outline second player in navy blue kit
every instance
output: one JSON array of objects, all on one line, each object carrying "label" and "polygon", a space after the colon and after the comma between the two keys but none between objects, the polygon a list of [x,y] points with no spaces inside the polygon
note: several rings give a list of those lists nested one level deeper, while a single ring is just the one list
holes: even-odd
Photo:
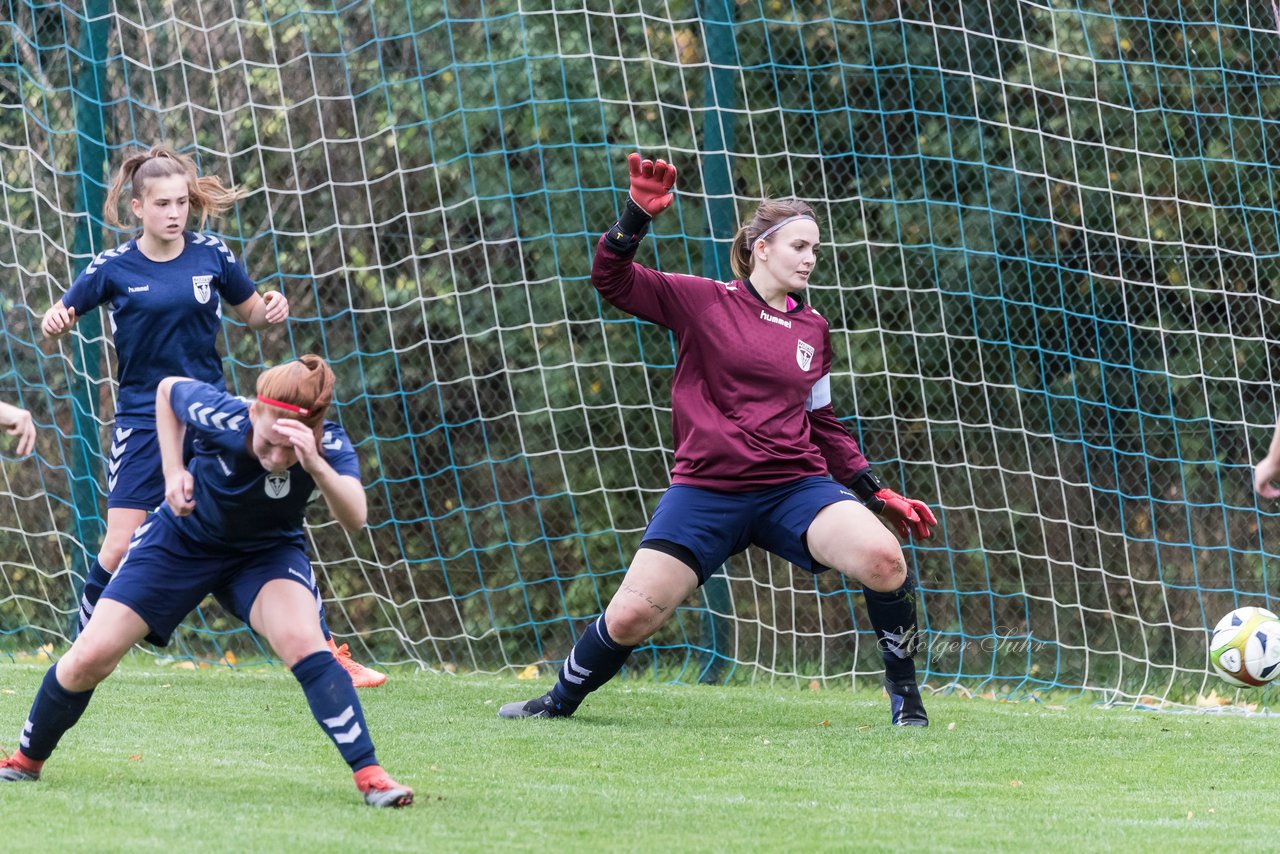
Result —
[{"label": "second player in navy blue kit", "polygon": [[[378,807],[400,807],[413,802],[412,790],[393,781],[379,765],[355,689],[345,670],[327,648],[316,606],[318,595],[303,528],[305,508],[315,490],[323,497],[331,516],[350,532],[365,526],[367,507],[355,450],[340,425],[323,419],[332,399],[333,373],[319,356],[307,356],[262,373],[253,403],[231,396],[214,384],[173,376],[157,383],[156,424],[164,473],[165,503],[138,528],[117,571],[103,592],[94,614],[69,651],[46,674],[20,738],[20,749],[0,764],[0,781],[35,781],[64,733],[78,721],[93,693],[134,644],[144,639],[163,646],[183,618],[211,593],[233,614],[262,634],[301,685],[314,717],[350,766],[365,802]],[[184,466],[183,444],[187,433],[193,434],[190,463]]]},{"label": "second player in navy blue kit", "polygon": [[[143,228],[139,236],[99,254],[44,316],[43,330],[49,337],[61,337],[87,312],[106,305],[118,361],[119,391],[114,423],[110,429],[107,460],[107,531],[85,582],[79,618],[82,631],[133,534],[148,513],[163,501],[164,489],[155,429],[155,391],[160,378],[184,375],[223,389],[225,381],[216,342],[222,327],[222,302],[226,302],[241,321],[256,330],[283,323],[290,317],[286,298],[274,290],[259,296],[251,279],[227,246],[215,235],[185,228],[193,211],[198,216],[198,227],[229,209],[241,193],[210,176],[199,176],[193,160],[162,146],[124,160],[104,206],[107,221],[122,227],[117,211],[122,193],[128,188],[130,211]],[[340,650],[329,638],[330,647],[360,688],[381,684],[387,677],[352,661],[344,645]]]},{"label": "second player in navy blue kit", "polygon": [[136,527],[164,500],[163,480],[155,434],[155,390],[160,378],[173,375],[188,376],[223,388],[225,382],[216,343],[222,324],[222,304],[225,299],[238,318],[256,330],[288,320],[288,302],[278,291],[259,296],[252,281],[231,252],[216,236],[186,229],[192,212],[197,216],[197,230],[232,207],[240,192],[212,177],[198,175],[193,161],[167,148],[159,147],[127,158],[118,171],[103,209],[107,222],[123,228],[118,212],[121,194],[128,188],[130,212],[141,227],[141,234],[96,256],[45,314],[41,325],[46,336],[57,338],[70,331],[78,319],[100,306],[106,306],[117,357],[119,389],[114,424],[110,429],[107,462],[107,532],[87,578],[80,622],[83,629],[102,589],[115,570]]}]

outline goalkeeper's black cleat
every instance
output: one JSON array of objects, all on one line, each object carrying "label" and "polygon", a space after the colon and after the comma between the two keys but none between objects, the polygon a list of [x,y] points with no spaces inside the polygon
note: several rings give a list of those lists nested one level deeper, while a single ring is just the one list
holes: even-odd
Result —
[{"label": "goalkeeper's black cleat", "polygon": [[884,687],[889,696],[891,705],[891,721],[894,726],[911,727],[928,727],[928,718],[920,694],[919,688],[914,679],[898,681],[893,680],[886,676],[884,680]]},{"label": "goalkeeper's black cleat", "polygon": [[567,717],[572,714],[574,710],[564,708],[553,700],[550,691],[540,697],[524,702],[517,701],[503,705],[498,712],[499,717],[508,719],[527,718],[544,718]]}]

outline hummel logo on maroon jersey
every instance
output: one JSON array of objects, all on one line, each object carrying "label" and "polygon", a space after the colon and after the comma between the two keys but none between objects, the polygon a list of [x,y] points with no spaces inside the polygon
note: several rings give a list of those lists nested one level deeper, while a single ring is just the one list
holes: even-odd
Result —
[{"label": "hummel logo on maroon jersey", "polygon": [[776,324],[777,324],[789,329],[792,325],[790,321],[786,319],[777,317],[769,314],[765,311],[761,310],[760,315],[760,319]]}]

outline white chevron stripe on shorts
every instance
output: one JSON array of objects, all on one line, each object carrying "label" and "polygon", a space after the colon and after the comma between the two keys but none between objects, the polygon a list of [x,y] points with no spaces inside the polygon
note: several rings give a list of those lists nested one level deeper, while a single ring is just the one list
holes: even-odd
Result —
[{"label": "white chevron stripe on shorts", "polygon": [[123,457],[128,446],[128,439],[133,431],[133,427],[126,430],[115,428],[113,442],[110,448],[107,465],[108,469],[108,491],[114,490],[118,477],[119,471],[123,463]]},{"label": "white chevron stripe on shorts", "polygon": [[30,749],[30,737],[33,727],[33,722],[28,718],[26,721],[20,737],[20,748]]}]

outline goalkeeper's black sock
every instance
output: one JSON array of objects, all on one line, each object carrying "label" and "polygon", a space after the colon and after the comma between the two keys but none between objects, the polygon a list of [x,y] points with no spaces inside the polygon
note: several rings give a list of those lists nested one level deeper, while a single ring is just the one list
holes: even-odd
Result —
[{"label": "goalkeeper's black sock", "polygon": [[377,763],[373,744],[366,725],[360,703],[350,677],[329,650],[325,649],[307,656],[294,664],[291,671],[302,687],[313,716],[331,739],[353,772]]},{"label": "goalkeeper's black sock", "polygon": [[58,683],[55,664],[48,669],[35,698],[19,742],[22,753],[29,759],[40,761],[46,760],[53,752],[64,733],[76,724],[86,708],[93,694],[93,690],[78,692],[69,691]]},{"label": "goalkeeper's black sock", "polygon": [[885,665],[886,677],[893,682],[915,683],[914,655],[920,647],[920,641],[916,611],[916,598],[913,580],[909,572],[903,585],[894,591],[886,593],[874,591],[864,586],[864,594],[869,616]]},{"label": "goalkeeper's black sock", "polygon": [[588,694],[603,685],[616,675],[634,648],[620,645],[609,636],[603,614],[587,627],[570,652],[561,669],[557,683],[550,692],[550,696],[563,714],[571,714]]},{"label": "goalkeeper's black sock", "polygon": [[84,582],[78,618],[78,631],[82,633],[98,602],[103,591],[113,576],[102,566],[96,557],[89,568]]}]

